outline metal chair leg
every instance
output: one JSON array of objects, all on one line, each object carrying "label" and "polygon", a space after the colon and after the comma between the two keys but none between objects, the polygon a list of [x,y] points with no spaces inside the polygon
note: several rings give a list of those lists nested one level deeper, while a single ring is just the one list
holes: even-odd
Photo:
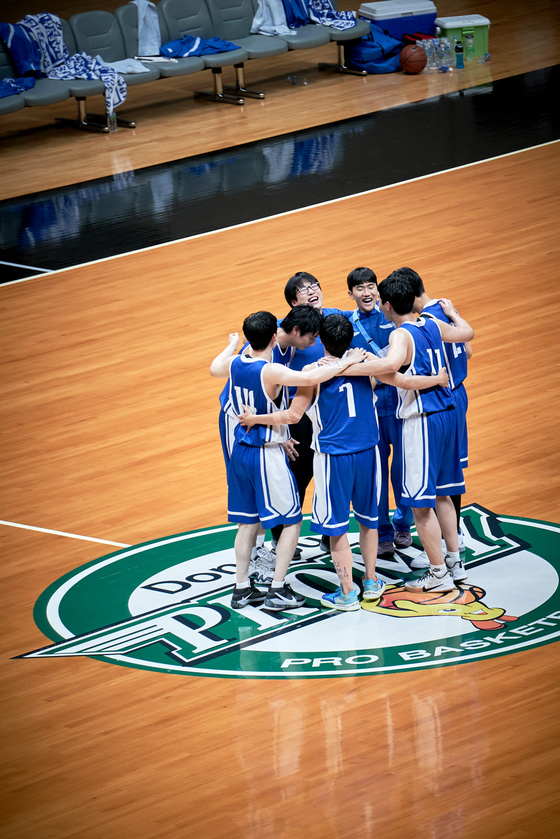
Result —
[{"label": "metal chair leg", "polygon": [[[110,129],[105,115],[89,114],[86,111],[86,97],[75,97],[77,102],[78,110],[78,116],[76,120],[65,118],[57,118],[57,121],[82,130],[104,133],[109,133]],[[132,129],[136,128],[136,122],[117,117],[116,122],[120,126]]]},{"label": "metal chair leg", "polygon": [[328,71],[348,74],[360,76],[367,76],[367,70],[360,70],[346,65],[344,52],[345,44],[350,42],[337,42],[338,54],[338,64],[330,63],[319,63],[317,68],[321,71]]},{"label": "metal chair leg", "polygon": [[224,88],[222,78],[222,68],[212,68],[214,83],[214,92],[212,93],[198,90],[194,92],[194,98],[197,99],[199,98],[216,102],[222,102],[226,104],[231,104],[244,105],[244,99],[224,93]]},{"label": "metal chair leg", "polygon": [[224,90],[230,91],[245,96],[261,100],[265,98],[265,93],[250,90],[245,87],[244,64],[242,63],[234,65],[236,72],[236,86],[232,86],[224,85]]}]

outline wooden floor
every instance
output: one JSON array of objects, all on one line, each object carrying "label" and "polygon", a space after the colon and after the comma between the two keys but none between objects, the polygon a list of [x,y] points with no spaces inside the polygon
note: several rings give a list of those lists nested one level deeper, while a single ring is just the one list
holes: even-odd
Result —
[{"label": "wooden floor", "polygon": [[[309,270],[321,279],[327,306],[345,303],[344,278],[353,266],[369,263],[381,277],[400,265],[412,265],[424,278],[430,295],[448,295],[477,330],[468,382],[471,460],[464,503],[477,502],[495,512],[560,522],[560,489],[558,349],[560,174],[558,143],[433,177],[361,197],[0,288],[2,319],[2,472],[0,476],[2,521],[128,544],[225,522],[225,478],[217,430],[218,382],[208,377],[208,363],[248,312],[261,307],[285,315],[282,287],[294,270]],[[50,582],[110,550],[101,544],[2,524],[2,744],[0,802],[2,839],[278,839],[414,836],[439,839],[557,839],[559,822],[559,643],[504,657],[427,671],[333,680],[269,681],[180,677],[120,667],[91,659],[10,660],[47,642],[32,620],[33,603]],[[135,167],[200,150],[199,141],[170,120],[169,146],[157,139],[168,120],[154,116],[147,134],[101,138],[24,124],[0,139],[9,164],[2,188],[13,194],[91,177],[129,160]],[[313,117],[303,108],[279,124],[252,123],[261,105],[212,112],[207,144],[240,143],[239,120],[259,137],[345,115],[325,104],[363,81],[328,79]],[[520,45],[533,16],[517,18],[514,4],[481,1],[473,10],[501,20],[494,43],[511,30]],[[542,57],[501,54],[491,45],[494,65],[525,72]],[[549,57],[558,50],[557,37],[542,24],[554,4],[533,4]],[[432,85],[431,78],[382,80],[396,95],[380,108],[409,96],[404,84]],[[168,114],[166,103],[155,102],[152,114]],[[292,97],[311,91],[289,88]]]}]

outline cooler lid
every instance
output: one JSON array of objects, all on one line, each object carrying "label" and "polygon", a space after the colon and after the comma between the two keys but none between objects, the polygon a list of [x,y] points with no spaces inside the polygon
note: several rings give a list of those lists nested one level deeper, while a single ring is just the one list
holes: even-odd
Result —
[{"label": "cooler lid", "polygon": [[359,7],[358,15],[365,14],[372,17],[376,20],[389,19],[427,14],[437,14],[436,5],[430,0],[377,0],[374,2],[364,3]]},{"label": "cooler lid", "polygon": [[436,25],[447,29],[462,27],[468,27],[490,25],[490,20],[482,15],[476,14],[469,15],[450,17],[437,17],[435,23]]}]

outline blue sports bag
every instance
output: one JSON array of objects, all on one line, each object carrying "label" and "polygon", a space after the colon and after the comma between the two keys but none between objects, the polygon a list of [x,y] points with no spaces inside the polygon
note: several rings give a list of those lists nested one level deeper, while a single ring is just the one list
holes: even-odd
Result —
[{"label": "blue sports bag", "polygon": [[349,52],[347,59],[348,63],[357,69],[364,69],[370,74],[384,74],[393,72],[400,69],[399,55],[403,46],[402,42],[392,36],[386,31],[371,22],[369,35],[361,39]]}]

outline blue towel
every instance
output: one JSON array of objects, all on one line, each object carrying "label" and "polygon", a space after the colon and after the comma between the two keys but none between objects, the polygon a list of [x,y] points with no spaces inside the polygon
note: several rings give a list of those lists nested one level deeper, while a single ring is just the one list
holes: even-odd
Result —
[{"label": "blue towel", "polygon": [[208,55],[239,49],[241,48],[231,42],[214,37],[206,40],[201,38],[187,35],[183,39],[171,41],[162,46],[159,53],[167,57],[180,57]]},{"label": "blue towel", "polygon": [[0,98],[5,98],[12,95],[15,95],[25,90],[32,88],[35,84],[35,77],[26,77],[28,78],[14,79],[0,79]]},{"label": "blue towel", "polygon": [[41,65],[41,57],[38,43],[37,42],[28,28],[19,24],[14,24],[0,23],[0,35],[10,53],[12,62],[19,75],[32,74],[39,78],[42,76]]},{"label": "blue towel", "polygon": [[310,19],[309,14],[305,0],[283,0],[287,23],[290,29],[295,29],[310,24]]}]

